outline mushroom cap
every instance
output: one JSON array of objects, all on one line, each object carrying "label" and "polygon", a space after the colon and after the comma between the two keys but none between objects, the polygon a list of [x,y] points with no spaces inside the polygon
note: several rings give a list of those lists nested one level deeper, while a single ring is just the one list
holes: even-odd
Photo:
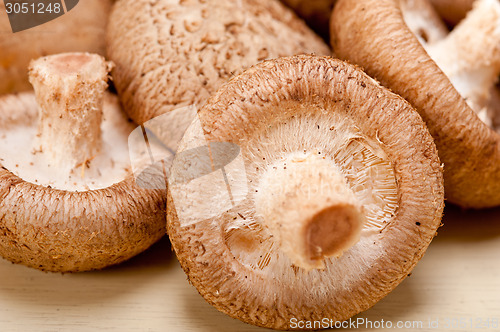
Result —
[{"label": "mushroom cap", "polygon": [[331,54],[328,46],[288,9],[277,0],[204,0],[185,1],[163,0],[153,2],[145,0],[121,0],[115,4],[111,14],[107,36],[108,56],[116,65],[112,76],[126,112],[134,121],[141,124],[150,119],[178,108],[195,104],[200,105],[224,82],[234,75],[264,59],[301,53]]},{"label": "mushroom cap", "polygon": [[[395,288],[411,271],[433,238],[440,223],[443,206],[443,184],[442,171],[434,143],[424,123],[408,102],[382,87],[356,67],[332,58],[303,55],[273,60],[260,63],[224,84],[198,113],[206,141],[234,143],[240,147],[247,171],[249,190],[242,202],[214,217],[201,218],[194,223],[184,224],[177,211],[184,208],[175,200],[170,183],[167,207],[167,230],[178,258],[190,281],[207,301],[226,314],[251,324],[278,329],[290,329],[289,320],[319,320],[326,318],[341,321],[369,308]],[[263,230],[259,231],[258,219],[252,215],[256,209],[253,198],[256,180],[255,158],[260,161],[265,149],[292,154],[297,149],[328,149],[335,139],[320,139],[341,135],[343,125],[350,122],[371,145],[374,154],[390,160],[390,168],[397,184],[397,207],[377,226],[365,226],[360,240],[340,257],[326,259],[326,268],[307,271],[292,265]],[[193,122],[181,142],[178,157],[192,142]],[[280,134],[280,128],[286,128],[288,123],[299,123],[301,127],[286,134]],[[280,139],[279,144],[267,139],[267,129]],[[187,188],[186,196],[196,197],[196,186]],[[227,230],[241,231],[236,239],[228,237]],[[341,119],[334,127],[328,124],[330,117]],[[260,264],[249,264],[252,255]],[[347,152],[346,158],[358,157]],[[211,204],[217,205],[218,196]]]},{"label": "mushroom cap", "polygon": [[[17,176],[0,164],[0,255],[13,262],[46,271],[59,272],[75,272],[100,269],[126,260],[148,248],[165,234],[165,190],[148,190],[139,188],[136,184],[133,175],[129,175],[122,181],[106,188],[81,192],[61,190],[28,182]],[[13,126],[20,123],[31,122],[36,115],[33,109],[37,107],[32,93],[22,93],[17,95],[7,95],[0,98],[0,116],[3,125]]]},{"label": "mushroom cap", "polygon": [[433,5],[436,9],[439,14],[447,23],[451,25],[455,25],[459,22],[465,17],[467,12],[471,10],[475,0],[430,0]]},{"label": "mushroom cap", "polygon": [[[363,67],[367,73],[395,92],[401,95],[415,107],[427,125],[437,145],[441,161],[445,164],[446,170],[444,174],[447,200],[464,207],[479,208],[496,206],[500,204],[500,136],[480,119],[454,87],[448,78],[431,58],[405,23],[398,0],[371,0],[349,1],[340,0],[333,11],[331,28],[333,48],[340,58],[350,61]],[[384,17],[384,22],[380,21],[379,17]]]},{"label": "mushroom cap", "polygon": [[280,0],[284,3],[291,8],[297,13],[299,17],[303,18],[314,30],[318,32],[321,36],[328,37],[329,33],[329,22],[333,8],[335,4],[336,0]]},{"label": "mushroom cap", "polygon": [[[7,15],[1,15],[0,21],[0,46],[0,94],[31,90],[31,86],[28,81],[28,73],[27,69],[30,61],[42,56],[59,53],[85,51],[105,55],[105,31],[107,20],[113,0],[86,0],[81,2],[72,10],[52,21],[28,30],[12,33]],[[3,1],[0,5],[0,12],[5,12],[5,7]]]}]

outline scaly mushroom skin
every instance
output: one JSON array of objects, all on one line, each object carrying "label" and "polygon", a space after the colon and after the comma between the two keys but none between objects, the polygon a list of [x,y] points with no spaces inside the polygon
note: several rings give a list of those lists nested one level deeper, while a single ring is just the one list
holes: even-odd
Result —
[{"label": "scaly mushroom skin", "polygon": [[[369,308],[386,295],[404,279],[422,256],[440,224],[443,206],[443,176],[435,145],[421,118],[405,100],[382,87],[356,67],[332,58],[309,56],[297,56],[266,61],[251,68],[222,86],[198,113],[206,142],[228,142],[240,146],[247,176],[242,182],[230,182],[233,188],[248,186],[248,194],[226,211],[221,209],[216,216],[205,216],[206,207],[221,205],[218,197],[213,198],[199,190],[212,187],[211,177],[205,177],[204,182],[180,183],[184,171],[194,172],[198,164],[192,160],[175,159],[171,171],[167,209],[167,229],[177,256],[190,281],[207,301],[226,314],[251,324],[276,329],[291,329],[290,320],[320,320],[324,318],[341,321]],[[181,142],[178,156],[200,142],[196,122],[192,123]],[[196,222],[186,223],[177,211],[200,216]],[[235,179],[230,171],[226,178]]]},{"label": "scaly mushroom skin", "polygon": [[224,0],[192,1],[162,0],[153,2],[146,0],[119,0],[112,10],[107,36],[107,50],[109,58],[116,64],[113,74],[115,84],[125,110],[133,120],[139,124],[175,109],[194,104],[201,106],[220,85],[234,75],[262,60],[266,59],[303,53],[331,54],[328,46],[288,9],[277,0]]},{"label": "scaly mushroom skin", "polygon": [[[133,175],[125,173],[122,180],[108,186],[98,185],[98,189],[72,190],[72,184],[51,184],[30,182],[16,175],[13,169],[0,165],[0,255],[13,262],[46,271],[61,272],[74,272],[98,269],[121,262],[145,250],[165,234],[165,190],[143,190],[136,185]],[[36,153],[47,159],[58,181],[67,177],[69,172],[76,167],[80,171],[92,158],[91,154],[102,153],[100,131],[103,105],[109,108],[119,108],[117,98],[105,97],[109,66],[101,56],[84,53],[69,53],[46,57],[32,62],[30,79],[34,84],[37,103],[33,94],[28,92],[3,96],[0,100],[1,131],[5,134],[7,127],[36,125],[37,109],[40,107],[39,132],[34,146],[42,146]],[[102,169],[103,177],[112,177],[113,169]],[[17,170],[21,176],[27,174]],[[123,145],[127,145],[125,136]],[[35,179],[38,172],[35,168]]]},{"label": "scaly mushroom skin", "polygon": [[[368,74],[378,79],[383,84],[402,96],[414,105],[426,123],[436,142],[440,156],[446,167],[445,175],[446,193],[449,201],[464,207],[481,208],[500,205],[500,136],[481,121],[443,72],[432,59],[407,26],[401,13],[399,0],[364,0],[358,1],[340,0],[335,8],[332,18],[332,45],[339,57],[363,66]],[[472,67],[481,66],[491,60],[493,71],[498,60],[493,59],[471,63],[468,56],[455,65],[468,69],[467,62]],[[488,42],[483,45],[492,45],[490,54],[499,53],[494,43]],[[481,54],[480,50],[472,50],[463,54]],[[483,43],[476,41],[469,46],[473,48]],[[484,27],[496,21],[488,20]],[[484,39],[494,38],[485,34]],[[488,17],[493,18],[494,10]]]},{"label": "scaly mushroom skin", "polygon": [[48,23],[20,32],[12,33],[10,25],[3,2],[0,3],[0,48],[0,94],[4,94],[22,91],[27,91],[31,89],[28,78],[27,68],[31,60],[48,55],[66,52],[90,52],[105,55],[105,31],[113,0],[81,0],[76,7],[64,15]]}]

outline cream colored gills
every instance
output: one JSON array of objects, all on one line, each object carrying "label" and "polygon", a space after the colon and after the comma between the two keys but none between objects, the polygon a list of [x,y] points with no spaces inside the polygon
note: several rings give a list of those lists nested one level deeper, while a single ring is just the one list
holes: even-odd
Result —
[{"label": "cream colored gills", "polygon": [[285,252],[296,266],[309,270],[317,268],[322,269],[332,262],[331,258],[340,256],[359,241],[377,237],[395,214],[398,206],[398,190],[393,167],[388,157],[383,151],[380,143],[369,139],[349,120],[335,113],[318,116],[307,115],[298,116],[271,127],[257,137],[257,141],[250,141],[244,150],[247,157],[249,178],[261,179],[258,183],[250,184],[251,199],[256,209],[254,214],[250,208],[243,212],[247,220],[230,220],[226,226],[225,241],[234,256],[244,265],[264,270],[270,263],[275,264],[279,261],[279,250]]},{"label": "cream colored gills", "polygon": [[109,66],[102,57],[96,55],[71,53],[44,58],[33,62],[30,74],[30,80],[34,86],[36,97],[31,93],[24,93],[11,99],[20,97],[24,102],[11,102],[11,112],[25,113],[25,117],[5,122],[0,137],[0,163],[19,177],[29,182],[58,189],[72,191],[82,191],[106,188],[125,179],[130,173],[127,139],[134,127],[122,113],[117,98],[105,92]]}]

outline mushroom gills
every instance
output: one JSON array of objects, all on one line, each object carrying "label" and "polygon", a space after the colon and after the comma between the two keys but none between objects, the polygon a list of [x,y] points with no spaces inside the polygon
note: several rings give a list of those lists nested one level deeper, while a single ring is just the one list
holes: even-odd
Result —
[{"label": "mushroom gills", "polygon": [[[262,179],[257,183],[249,183],[250,200],[224,215],[225,243],[239,262],[249,267],[265,272],[273,266],[292,265],[305,271],[324,268],[334,263],[335,257],[339,257],[359,240],[376,239],[390,222],[398,207],[398,191],[393,166],[383,150],[383,144],[366,138],[349,119],[334,114],[301,114],[267,129],[257,136],[260,143],[249,141],[243,149],[249,163],[247,170],[249,179]],[[312,175],[317,179],[318,172],[323,175],[323,182],[313,182]]]},{"label": "mushroom gills", "polygon": [[494,93],[492,90],[500,74],[500,2],[496,0],[478,0],[465,19],[454,28],[447,37],[435,42],[422,44],[430,56],[448,77],[455,88],[477,114],[482,121],[499,132],[500,127],[493,125],[497,110],[490,109],[489,105]]},{"label": "mushroom gills", "polygon": [[[240,74],[224,85],[198,112],[199,121],[191,124],[179,145],[178,155],[197,146],[197,127],[202,127],[206,142],[227,142],[239,146],[245,177],[240,178],[231,163],[226,170],[229,186],[233,192],[246,186],[245,196],[231,205],[221,203],[221,197],[204,190],[224,181],[219,171],[199,182],[185,183],[177,195],[169,184],[167,211],[167,230],[178,259],[191,283],[208,302],[230,316],[255,325],[284,330],[290,329],[290,318],[311,322],[326,317],[334,321],[344,321],[369,308],[395,288],[412,270],[434,236],[441,219],[444,195],[442,169],[433,140],[422,119],[409,103],[381,86],[357,67],[333,58],[302,55],[265,61]],[[196,213],[203,203],[208,208],[217,204],[217,214]],[[187,223],[184,214],[188,210],[197,215],[194,221]],[[179,169],[184,170],[196,166],[180,160]]]},{"label": "mushroom gills", "polygon": [[[128,136],[134,127],[121,110],[116,96],[105,93],[108,71],[107,64],[101,56],[84,53],[69,53],[42,58],[32,63],[31,80],[35,88],[35,94],[28,92],[2,98],[3,109],[0,139],[0,163],[25,181],[56,189],[72,191],[85,191],[106,188],[125,179],[131,172],[127,142]],[[10,116],[8,111],[23,115],[19,117]]]}]

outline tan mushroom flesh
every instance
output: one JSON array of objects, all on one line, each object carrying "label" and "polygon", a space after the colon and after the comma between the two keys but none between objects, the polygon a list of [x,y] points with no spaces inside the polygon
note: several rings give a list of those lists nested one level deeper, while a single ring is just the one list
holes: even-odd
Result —
[{"label": "tan mushroom flesh", "polygon": [[[405,100],[382,87],[356,67],[332,58],[309,56],[297,56],[262,62],[222,86],[199,112],[198,117],[186,131],[170,173],[167,229],[174,249],[190,281],[207,301],[226,314],[251,324],[278,329],[290,329],[290,319],[316,321],[325,318],[341,321],[369,308],[386,295],[406,277],[424,253],[439,226],[443,207],[443,185],[442,170],[432,138],[420,117]],[[201,146],[210,146],[209,172],[203,158],[183,157]],[[234,145],[232,149],[216,149],[222,144]],[[235,150],[238,157],[227,158]]]},{"label": "tan mushroom flesh", "polygon": [[107,36],[109,59],[116,63],[113,75],[115,84],[125,110],[134,121],[141,124],[153,118],[179,108],[195,104],[200,107],[222,83],[243,70],[265,59],[304,53],[316,53],[322,55],[331,55],[328,46],[285,6],[276,0],[200,0],[188,1],[166,0],[155,1],[141,0],[123,0],[116,3],[112,11]]},{"label": "tan mushroom flesh", "polygon": [[30,79],[35,91],[3,96],[0,100],[0,254],[11,261],[47,271],[71,272],[98,269],[121,262],[146,249],[165,233],[163,210],[165,206],[164,190],[144,190],[137,187],[130,169],[127,140],[134,127],[121,110],[117,98],[106,92],[110,64],[98,55],[86,53],[65,53],[37,59],[30,64]]},{"label": "tan mushroom flesh", "polygon": [[[384,0],[380,1],[362,0],[357,2],[340,0],[334,10],[332,22],[332,44],[339,57],[360,65],[371,75],[412,103],[423,117],[436,141],[440,156],[446,167],[445,178],[448,200],[465,207],[479,208],[500,205],[500,137],[493,126],[496,116],[491,106],[494,102],[496,82],[500,73],[500,2],[496,0],[478,0],[469,15],[444,38],[428,43],[414,36],[402,13],[400,0]],[[385,17],[383,22],[376,17]]]},{"label": "tan mushroom flesh", "polygon": [[31,89],[28,79],[28,73],[27,68],[31,60],[48,55],[66,52],[91,52],[105,55],[105,31],[113,0],[83,0],[78,2],[77,6],[63,15],[49,22],[30,29],[13,33],[11,29],[4,2],[0,2],[0,52],[0,94],[23,91],[27,91]]}]

